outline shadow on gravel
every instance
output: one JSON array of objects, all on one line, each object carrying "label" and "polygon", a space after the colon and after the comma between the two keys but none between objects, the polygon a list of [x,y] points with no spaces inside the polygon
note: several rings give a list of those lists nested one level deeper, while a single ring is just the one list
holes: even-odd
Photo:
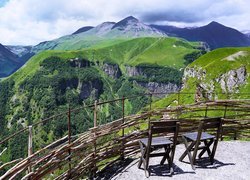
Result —
[{"label": "shadow on gravel", "polygon": [[[196,162],[195,166],[198,170],[199,168],[202,169],[216,169],[223,166],[234,165],[236,164],[234,163],[224,163],[215,159],[214,160],[214,164],[211,165],[210,161],[208,157],[204,157],[206,158],[197,159]],[[190,164],[190,163],[186,161],[181,161],[184,163]]]},{"label": "shadow on gravel", "polygon": [[[150,176],[164,176],[171,177],[170,172],[168,165],[169,164],[166,164],[162,165],[157,165],[149,166],[150,172]],[[174,174],[172,176],[180,174],[187,174],[185,173],[195,174],[195,172],[193,171],[184,171],[179,167],[177,165],[173,164],[174,168]]]},{"label": "shadow on gravel", "polygon": [[214,164],[211,165],[211,164],[208,157],[204,158],[202,158],[197,160],[196,162],[197,164],[196,168],[211,169],[216,169],[220,167],[232,165],[235,165],[235,163],[224,163],[215,159],[214,160]]},{"label": "shadow on gravel", "polygon": [[[112,164],[108,166],[100,172],[97,174],[97,178],[94,179],[98,180],[107,180],[111,179],[122,172],[126,169],[134,165],[134,163],[131,164],[132,161],[134,161],[134,159],[129,158],[122,161],[118,160],[117,162],[113,163]],[[137,164],[137,161],[136,162]]]}]

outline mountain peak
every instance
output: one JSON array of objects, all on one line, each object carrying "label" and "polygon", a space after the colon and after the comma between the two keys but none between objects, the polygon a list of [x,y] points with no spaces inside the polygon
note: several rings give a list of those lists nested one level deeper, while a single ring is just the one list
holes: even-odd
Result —
[{"label": "mountain peak", "polygon": [[86,27],[82,27],[80,28],[71,35],[76,34],[77,34],[88,31],[89,30],[95,27],[91,26],[84,26]]},{"label": "mountain peak", "polygon": [[139,22],[139,20],[132,16],[129,16],[125,18],[115,24],[112,29],[119,27],[122,28],[120,27],[125,27],[131,24],[138,24]]},{"label": "mountain peak", "polygon": [[123,19],[124,20],[129,21],[133,20],[136,21],[140,21],[138,19],[132,16],[129,16]]},{"label": "mountain peak", "polygon": [[207,26],[225,26],[215,21],[210,22]]}]

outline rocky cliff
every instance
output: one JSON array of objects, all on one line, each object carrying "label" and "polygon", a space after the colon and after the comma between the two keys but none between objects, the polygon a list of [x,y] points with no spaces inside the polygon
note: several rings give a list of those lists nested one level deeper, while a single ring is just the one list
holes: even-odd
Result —
[{"label": "rocky cliff", "polygon": [[170,93],[176,92],[181,88],[177,85],[172,83],[166,83],[150,82],[135,82],[139,85],[147,89],[149,92],[154,93],[160,93],[158,94],[165,93],[165,94]]},{"label": "rocky cliff", "polygon": [[249,75],[247,72],[247,67],[242,65],[241,67],[227,71],[227,72],[220,74],[219,74],[215,77],[211,79],[209,77],[210,74],[204,68],[195,66],[191,67],[187,67],[184,72],[183,81],[184,82],[183,89],[188,88],[189,85],[190,87],[189,81],[191,78],[195,79],[195,83],[197,83],[193,85],[196,87],[196,99],[197,101],[202,98],[205,98],[209,100],[212,100],[212,98],[216,98],[213,94],[217,91],[219,87],[220,91],[224,93],[239,93],[241,87],[247,84],[247,77],[248,79]]},{"label": "rocky cliff", "polygon": [[119,78],[122,74],[122,73],[118,64],[116,64],[104,63],[102,67],[102,69],[109,77],[114,78]]}]

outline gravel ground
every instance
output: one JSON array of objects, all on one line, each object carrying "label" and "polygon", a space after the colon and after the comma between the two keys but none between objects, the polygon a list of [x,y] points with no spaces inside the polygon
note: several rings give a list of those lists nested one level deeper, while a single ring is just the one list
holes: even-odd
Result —
[{"label": "gravel ground", "polygon": [[[139,180],[146,179],[150,180],[173,179],[183,179],[187,180],[191,179],[208,180],[250,180],[250,142],[236,141],[223,141],[219,142],[215,156],[215,161],[214,165],[210,165],[209,160],[206,158],[201,159],[201,160],[196,167],[196,171],[192,170],[191,165],[187,163],[181,162],[178,160],[181,155],[184,151],[184,146],[185,145],[181,144],[176,147],[176,151],[174,161],[174,169],[175,173],[170,178],[169,173],[168,166],[167,164],[160,166],[159,164],[161,157],[150,158],[149,168],[151,169],[151,174],[149,178],[145,178],[145,174],[143,169],[138,169],[137,166],[139,158],[128,160],[122,164],[116,165],[114,169],[109,172],[104,176],[97,178],[98,179],[128,180]],[[187,156],[184,161],[188,162]]]}]

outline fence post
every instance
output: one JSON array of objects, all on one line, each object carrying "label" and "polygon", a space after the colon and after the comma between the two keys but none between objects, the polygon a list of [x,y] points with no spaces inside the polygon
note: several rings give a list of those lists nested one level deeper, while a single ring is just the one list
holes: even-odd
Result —
[{"label": "fence post", "polygon": [[[124,144],[125,146],[124,137],[124,128],[122,128],[122,148],[121,159],[124,160],[124,153],[125,149]],[[124,124],[125,110],[125,98],[126,97],[122,96],[122,124]]]},{"label": "fence post", "polygon": [[97,100],[95,100],[94,107],[94,127],[97,127]]},{"label": "fence post", "polygon": [[[150,103],[149,107],[149,111],[153,110],[152,109],[152,93],[150,93],[150,100],[149,98],[150,102],[148,103]],[[150,113],[148,120],[148,129],[150,125],[151,114]]]},{"label": "fence post", "polygon": [[178,100],[178,107],[180,104],[180,89],[178,92],[178,97],[177,102]]},{"label": "fence post", "polygon": [[[68,143],[70,146],[71,142],[71,112],[70,105],[68,105]],[[69,172],[68,176],[70,179],[71,167],[71,158],[69,157],[69,169],[68,173]],[[71,151],[69,147],[68,153],[69,155],[70,157],[71,155]]]},{"label": "fence post", "polygon": [[[29,130],[28,141],[28,156],[29,158],[32,154],[33,152],[33,147],[32,138],[33,140],[32,135],[32,125],[30,126],[29,127],[28,132]],[[30,165],[28,168],[28,173],[30,173],[32,171],[32,167]]]},{"label": "fence post", "polygon": [[[224,113],[223,117],[226,118],[227,108],[227,103],[225,106]],[[221,141],[223,141],[223,127],[222,125],[221,132]]]},{"label": "fence post", "polygon": [[203,117],[207,118],[207,115],[208,105],[206,104],[205,116]]},{"label": "fence post", "polygon": [[96,156],[97,152],[95,151],[97,151],[96,146],[96,133],[95,129],[97,126],[97,107],[98,109],[97,104],[97,100],[95,100],[94,105],[94,137],[93,144],[94,148],[93,159],[94,168],[93,166],[94,170],[93,168],[93,175],[95,178],[96,174],[96,167],[97,169],[96,164]]}]

